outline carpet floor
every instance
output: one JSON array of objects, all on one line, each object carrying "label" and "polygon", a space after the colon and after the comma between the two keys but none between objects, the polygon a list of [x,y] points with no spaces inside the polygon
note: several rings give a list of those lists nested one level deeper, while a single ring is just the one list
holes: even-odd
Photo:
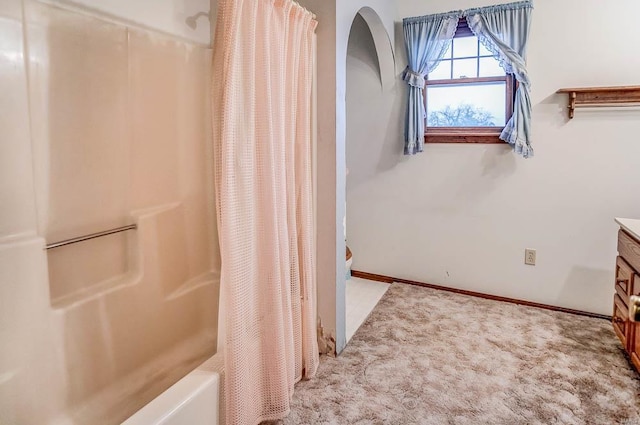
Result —
[{"label": "carpet floor", "polygon": [[391,424],[395,425],[426,424],[509,424],[640,424],[640,380],[629,364],[608,321],[519,306],[403,284],[394,283],[338,358],[323,357],[316,379],[300,382],[296,387],[290,415],[279,424]]}]

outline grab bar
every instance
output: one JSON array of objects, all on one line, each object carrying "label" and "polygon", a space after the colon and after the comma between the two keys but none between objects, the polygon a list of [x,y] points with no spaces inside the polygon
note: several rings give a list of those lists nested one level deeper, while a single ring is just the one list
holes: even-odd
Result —
[{"label": "grab bar", "polygon": [[81,242],[101,237],[118,233],[130,230],[136,230],[138,225],[134,224],[99,232],[87,235],[65,240],[46,245],[45,249],[47,250]]}]

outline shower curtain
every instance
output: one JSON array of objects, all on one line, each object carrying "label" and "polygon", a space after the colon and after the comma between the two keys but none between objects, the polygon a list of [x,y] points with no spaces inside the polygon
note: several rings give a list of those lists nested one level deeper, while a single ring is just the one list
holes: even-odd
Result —
[{"label": "shower curtain", "polygon": [[311,13],[291,0],[220,0],[214,47],[212,93],[216,200],[220,247],[222,260],[221,295],[224,310],[225,404],[227,424],[255,425],[262,421],[280,419],[288,414],[294,384],[301,379],[313,377],[319,364],[316,331],[316,301],[311,166],[311,103],[316,21]]}]

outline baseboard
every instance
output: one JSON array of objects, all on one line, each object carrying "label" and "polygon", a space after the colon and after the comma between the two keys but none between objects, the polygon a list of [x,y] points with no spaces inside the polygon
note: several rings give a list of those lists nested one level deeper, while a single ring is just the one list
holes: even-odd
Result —
[{"label": "baseboard", "polygon": [[387,283],[391,283],[396,282],[450,292],[470,296],[497,301],[510,303],[549,310],[589,317],[611,321],[613,317],[605,315],[550,305],[511,298],[487,294],[471,291],[453,288],[437,285],[392,277],[383,275],[369,273],[361,271],[351,270],[351,276],[358,278]]}]

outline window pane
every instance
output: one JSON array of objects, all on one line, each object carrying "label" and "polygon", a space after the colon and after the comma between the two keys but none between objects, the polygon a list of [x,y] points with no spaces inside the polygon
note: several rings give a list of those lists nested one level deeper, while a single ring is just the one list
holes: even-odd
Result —
[{"label": "window pane", "polygon": [[452,57],[452,49],[453,41],[449,43],[447,50],[443,57],[443,59],[451,59]]},{"label": "window pane", "polygon": [[449,60],[440,61],[440,62],[434,70],[428,75],[428,79],[431,80],[447,79],[451,79],[451,61]]},{"label": "window pane", "polygon": [[506,82],[493,83],[427,86],[427,127],[478,127],[505,126],[505,112]]},{"label": "window pane", "polygon": [[473,37],[461,37],[453,39],[453,52],[454,58],[469,57],[473,57],[478,55],[478,40],[475,36]]},{"label": "window pane", "polygon": [[501,76],[505,76],[505,72],[503,68],[499,65],[499,61],[493,57],[488,58],[480,58],[480,68],[479,77]]},{"label": "window pane", "polygon": [[493,54],[480,43],[479,55],[482,56],[493,56]]},{"label": "window pane", "polygon": [[453,61],[453,79],[464,78],[473,78],[477,77],[477,59],[459,59]]}]

